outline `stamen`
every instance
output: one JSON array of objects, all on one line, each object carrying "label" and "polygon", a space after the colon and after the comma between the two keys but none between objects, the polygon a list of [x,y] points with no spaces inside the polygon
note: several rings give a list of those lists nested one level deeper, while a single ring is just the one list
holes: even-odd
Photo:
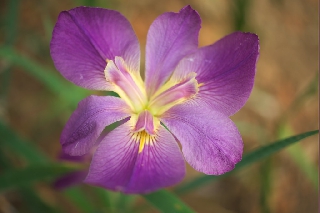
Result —
[{"label": "stamen", "polygon": [[152,114],[152,115],[157,116],[159,116],[169,109],[175,105],[179,104],[191,98],[198,93],[199,89],[199,85],[196,79],[195,80],[196,73],[191,73],[184,79],[183,79],[179,82],[173,82],[169,81],[152,97],[150,102],[148,106],[148,108]]},{"label": "stamen", "polygon": [[135,76],[134,72],[129,71],[124,62],[122,58],[116,56],[115,62],[107,59],[108,64],[105,69],[105,74],[106,80],[114,84],[115,86],[115,92],[117,92],[122,99],[124,99],[134,112],[139,112],[143,109],[147,102],[145,89],[144,89],[142,80],[140,76]]}]

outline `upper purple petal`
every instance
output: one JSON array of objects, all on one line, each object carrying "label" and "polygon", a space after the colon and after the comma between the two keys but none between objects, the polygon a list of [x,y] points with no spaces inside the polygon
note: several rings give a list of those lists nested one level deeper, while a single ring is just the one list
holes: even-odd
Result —
[{"label": "upper purple petal", "polygon": [[177,13],[169,12],[171,13],[165,13],[158,17],[151,25],[147,36],[146,53],[146,71],[145,76],[148,95],[151,96],[167,79],[172,73],[174,69],[182,58],[193,51],[198,47],[198,35],[201,25],[201,20],[197,12],[189,6],[186,6]]},{"label": "upper purple petal", "polygon": [[179,147],[174,138],[164,127],[160,126],[154,144],[145,144],[143,150],[139,154],[139,141],[133,138],[130,129],[131,125],[127,122],[109,133],[106,138],[102,141],[94,155],[90,167],[88,175],[85,182],[113,190],[122,191],[126,193],[146,193],[178,183],[184,177],[185,171],[185,164],[181,153]]},{"label": "upper purple petal", "polygon": [[78,107],[73,113],[66,124],[62,132],[60,140],[62,147],[64,152],[70,155],[83,155],[89,152],[91,148],[95,145],[99,136],[105,127],[117,121],[121,120],[130,116],[129,109],[125,102],[119,98],[108,96],[104,97],[96,96],[90,96],[78,103]]},{"label": "upper purple petal", "polygon": [[187,162],[195,169],[206,174],[219,175],[234,169],[236,163],[240,161],[242,157],[243,147],[243,142],[237,128],[231,120],[225,115],[199,105],[195,102],[190,102],[184,104],[178,105],[172,108],[162,115],[161,120],[172,133],[180,142],[182,146],[182,151]]},{"label": "upper purple petal", "polygon": [[195,53],[184,58],[177,67],[173,75],[173,78],[180,78],[186,75],[190,72],[196,72],[198,83],[202,84],[197,97],[198,104],[206,104],[212,109],[230,116],[239,110],[246,102],[251,92],[254,82],[254,78],[256,70],[256,65],[259,54],[259,42],[258,37],[254,34],[248,33],[236,32],[223,38],[212,45],[201,48]]},{"label": "upper purple petal", "polygon": [[139,43],[135,34],[130,24],[125,17],[116,11],[100,8],[78,7],[71,10],[61,12],[54,28],[50,48],[52,58],[56,67],[65,78],[79,86],[89,89],[100,90],[111,90],[110,86],[106,81],[104,71],[107,63],[106,60],[112,60],[117,56],[122,57],[126,62],[129,68],[139,73],[140,54]]}]

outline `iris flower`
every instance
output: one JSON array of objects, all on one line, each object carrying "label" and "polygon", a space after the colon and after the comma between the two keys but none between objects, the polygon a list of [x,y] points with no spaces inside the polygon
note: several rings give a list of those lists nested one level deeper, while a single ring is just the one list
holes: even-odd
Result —
[{"label": "iris flower", "polygon": [[[177,13],[169,12],[161,15],[152,23],[147,36],[144,72],[140,72],[140,49],[138,40],[128,20],[117,11],[100,8],[80,7],[61,12],[54,28],[50,46],[52,58],[56,68],[66,79],[81,87],[92,90],[115,91],[120,97],[91,95],[80,102],[63,129],[60,141],[64,152],[73,156],[80,156],[90,152],[92,147],[97,146],[85,182],[91,184],[126,193],[146,193],[176,184],[182,180],[185,174],[185,159],[194,169],[209,175],[219,175],[232,170],[241,159],[243,150],[243,142],[235,124],[229,118],[245,104],[252,90],[259,51],[259,40],[255,34],[239,32],[232,33],[211,45],[198,48],[198,35],[201,25],[201,20],[197,12],[187,5]],[[98,138],[106,126],[124,119],[128,120],[102,138]],[[181,153],[178,142],[182,145]]]}]

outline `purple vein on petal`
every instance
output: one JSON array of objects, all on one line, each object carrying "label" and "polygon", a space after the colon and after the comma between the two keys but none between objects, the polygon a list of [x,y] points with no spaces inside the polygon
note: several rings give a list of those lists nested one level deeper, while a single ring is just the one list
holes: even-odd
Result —
[{"label": "purple vein on petal", "polygon": [[111,132],[101,143],[94,156],[85,182],[89,183],[113,190],[119,190],[128,193],[145,193],[156,190],[163,187],[169,186],[178,182],[183,178],[185,171],[184,161],[180,151],[178,145],[173,137],[164,127],[160,127],[158,134],[159,141],[156,141],[152,144],[147,144],[141,153],[138,152],[139,146],[139,142],[134,138],[130,132],[131,126],[129,122]]},{"label": "purple vein on petal", "polygon": [[100,8],[78,7],[68,11],[64,11],[59,14],[58,20],[54,28],[52,39],[50,45],[50,52],[53,60],[56,67],[65,78],[77,85],[88,89],[101,90],[112,90],[112,86],[106,82],[104,75],[104,69],[107,63],[106,59],[112,60],[117,56],[124,58],[130,69],[138,72],[140,65],[140,54],[139,43],[135,34],[130,24],[125,17],[118,12],[111,10]]},{"label": "purple vein on petal", "polygon": [[177,78],[182,77],[191,72],[197,72],[197,77],[196,78],[201,85],[198,95],[197,100],[200,104],[204,104],[215,110],[230,116],[236,112],[244,105],[248,98],[253,87],[256,65],[259,54],[259,41],[256,35],[249,33],[235,32],[221,39],[212,45],[200,48],[198,51],[181,60],[171,78]]},{"label": "purple vein on petal", "polygon": [[97,46],[95,41],[90,35],[87,31],[77,20],[73,14],[69,11],[65,11],[65,13],[69,15],[75,24],[78,28],[81,33],[87,37],[89,42],[96,51],[103,61],[106,61],[107,57],[103,53],[99,47]]},{"label": "purple vein on petal", "polygon": [[177,64],[183,57],[197,49],[198,43],[198,35],[200,28],[201,20],[197,12],[189,6],[182,8],[179,13],[166,13],[158,17],[151,25],[147,35],[146,56],[146,72],[145,77],[146,81],[145,83],[148,90],[148,97],[152,96],[155,91],[169,78]]}]

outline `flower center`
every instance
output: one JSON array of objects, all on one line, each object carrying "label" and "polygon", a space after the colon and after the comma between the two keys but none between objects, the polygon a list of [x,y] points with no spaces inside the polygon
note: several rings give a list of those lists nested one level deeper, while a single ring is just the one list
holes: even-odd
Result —
[{"label": "flower center", "polygon": [[161,115],[172,107],[185,101],[193,97],[198,93],[199,85],[196,79],[196,73],[190,73],[182,79],[170,79],[152,95],[148,98],[147,94],[147,90],[139,73],[129,70],[124,61],[121,57],[116,57],[114,61],[109,60],[105,69],[105,74],[106,80],[114,86],[114,91],[118,93],[121,98],[130,106],[132,112],[131,123],[132,121],[133,132],[139,132],[143,131],[147,134],[151,136],[155,134],[157,128],[160,123],[159,118]]}]

